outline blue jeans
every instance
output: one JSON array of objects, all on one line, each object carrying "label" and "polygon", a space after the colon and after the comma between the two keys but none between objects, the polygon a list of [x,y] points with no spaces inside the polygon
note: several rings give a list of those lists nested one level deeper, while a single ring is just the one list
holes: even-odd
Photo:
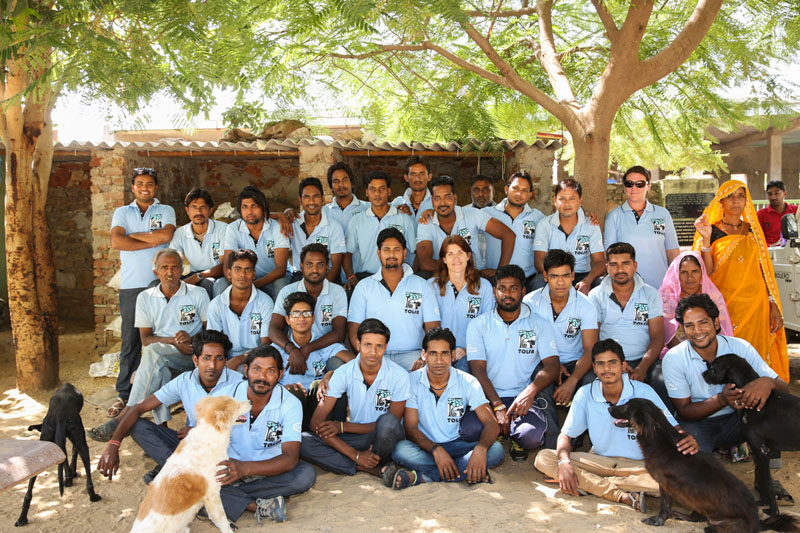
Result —
[{"label": "blue jeans", "polygon": [[677,419],[683,430],[695,437],[701,452],[711,453],[716,448],[723,448],[735,446],[745,441],[744,435],[741,430],[740,420],[741,415],[738,411],[733,413],[692,421]]},{"label": "blue jeans", "polygon": [[220,497],[227,516],[230,520],[235,522],[244,512],[249,504],[258,499],[272,498],[279,496],[288,496],[305,492],[312,487],[316,479],[316,472],[313,466],[300,461],[293,470],[272,476],[252,476],[222,487],[220,491]]},{"label": "blue jeans", "polygon": [[[403,440],[397,444],[392,455],[394,461],[408,468],[421,471],[426,482],[436,482],[443,481],[440,474],[433,456],[413,442],[408,440]],[[463,481],[467,479],[464,473],[477,442],[469,442],[460,438],[439,445],[451,456],[459,472],[459,477],[451,481]],[[501,444],[495,440],[486,453],[486,466],[487,470],[500,464],[504,458],[504,450]]]},{"label": "blue jeans", "polygon": [[399,351],[385,352],[384,357],[399,365],[408,371],[410,370],[415,361],[419,359],[421,354],[421,350],[412,350],[410,351]]},{"label": "blue jeans", "polygon": [[177,447],[180,442],[177,436],[177,432],[167,427],[159,425],[145,419],[139,419],[130,431],[130,435],[146,454],[156,461],[158,465],[163,466]]}]

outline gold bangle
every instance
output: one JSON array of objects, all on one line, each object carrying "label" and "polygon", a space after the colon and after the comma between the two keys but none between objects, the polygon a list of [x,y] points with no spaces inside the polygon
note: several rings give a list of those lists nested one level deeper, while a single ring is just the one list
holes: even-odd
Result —
[{"label": "gold bangle", "polygon": [[340,433],[344,433],[343,425],[343,421],[340,421]]}]

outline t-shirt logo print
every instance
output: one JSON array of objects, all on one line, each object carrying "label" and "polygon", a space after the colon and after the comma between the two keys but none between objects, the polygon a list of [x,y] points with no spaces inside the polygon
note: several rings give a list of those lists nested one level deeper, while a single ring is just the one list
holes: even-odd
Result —
[{"label": "t-shirt logo print", "polygon": [[392,228],[396,229],[402,233],[403,232],[403,228],[402,224],[393,224],[389,223],[391,224],[387,224],[387,228]]},{"label": "t-shirt logo print", "polygon": [[461,422],[460,421],[464,414],[464,402],[462,398],[448,398],[447,402],[448,404],[448,408],[447,421],[453,423]]},{"label": "t-shirt logo print", "polygon": [[211,247],[213,260],[216,262],[220,260],[221,243],[219,241],[211,243]]},{"label": "t-shirt logo print", "polygon": [[179,308],[179,325],[189,325],[193,323],[195,319],[197,314],[196,307],[193,305],[180,305]]},{"label": "t-shirt logo print", "polygon": [[581,318],[569,317],[567,325],[564,335],[567,338],[574,338],[580,332],[581,328]]},{"label": "t-shirt logo print", "polygon": [[257,335],[261,333],[262,325],[262,318],[260,313],[250,313],[249,317],[250,321],[250,334]]},{"label": "t-shirt logo print", "polygon": [[331,324],[333,311],[333,305],[320,305],[321,324],[324,326],[328,326]]},{"label": "t-shirt logo print", "polygon": [[265,247],[268,259],[269,258],[274,258],[274,254],[275,244],[274,240],[266,240],[265,243]]},{"label": "t-shirt logo print", "polygon": [[406,314],[419,314],[420,312],[422,297],[422,293],[412,292],[406,292],[405,309]]},{"label": "t-shirt logo print", "polygon": [[519,347],[520,353],[531,353],[535,350],[536,344],[536,335],[534,330],[519,330]]},{"label": "t-shirt logo print", "polygon": [[471,235],[469,231],[469,229],[465,228],[457,230],[457,234],[465,239],[470,246],[471,244]]},{"label": "t-shirt logo print", "polygon": [[481,297],[470,296],[468,299],[467,318],[473,318],[477,317],[480,312],[481,305],[482,301]]},{"label": "t-shirt logo print", "polygon": [[588,235],[578,235],[575,250],[575,254],[585,254],[589,252],[589,244],[590,240]]},{"label": "t-shirt logo print", "polygon": [[320,378],[323,376],[325,367],[326,365],[326,361],[313,361],[312,365],[314,372],[314,379]]},{"label": "t-shirt logo print", "polygon": [[530,220],[523,221],[523,236],[529,239],[533,239],[535,234],[535,229],[536,225],[534,221]]},{"label": "t-shirt logo print", "polygon": [[385,412],[389,409],[391,402],[391,394],[389,390],[385,389],[379,389],[376,391],[375,402],[375,407],[376,411],[380,411]]},{"label": "t-shirt logo print", "polygon": [[328,245],[328,237],[324,236],[318,236],[314,239],[316,243],[324,245],[327,249]]},{"label": "t-shirt logo print", "polygon": [[282,438],[282,433],[283,431],[282,426],[279,422],[269,421],[266,424],[267,429],[264,441],[264,447],[271,447],[276,445],[280,443]]},{"label": "t-shirt logo print", "polygon": [[150,214],[149,221],[149,227],[150,231],[162,229],[162,214],[158,213]]},{"label": "t-shirt logo print", "polygon": [[665,231],[665,220],[662,218],[653,218],[652,221],[653,233],[660,235],[664,235]]},{"label": "t-shirt logo print", "polygon": [[649,305],[646,303],[634,303],[634,314],[633,323],[637,325],[647,325],[649,318]]}]

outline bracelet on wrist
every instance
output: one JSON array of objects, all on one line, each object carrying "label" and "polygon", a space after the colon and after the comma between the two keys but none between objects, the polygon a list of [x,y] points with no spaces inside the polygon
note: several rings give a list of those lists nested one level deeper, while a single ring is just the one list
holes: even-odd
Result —
[{"label": "bracelet on wrist", "polygon": [[505,405],[501,403],[500,405],[493,407],[493,411],[496,412],[507,409]]},{"label": "bracelet on wrist", "polygon": [[357,463],[360,457],[360,451],[357,451],[355,459],[356,464]]},{"label": "bracelet on wrist", "polygon": [[700,250],[702,252],[708,253],[712,252],[712,248],[710,246],[706,247],[701,245]]},{"label": "bracelet on wrist", "polygon": [[436,443],[431,447],[430,452],[432,454],[433,454],[437,448],[441,447],[441,445],[437,443]]},{"label": "bracelet on wrist", "polygon": [[109,440],[108,443],[109,444],[116,446],[118,449],[121,445],[121,442],[116,440]]},{"label": "bracelet on wrist", "polygon": [[563,459],[559,459],[557,463],[559,466],[563,464],[570,464],[571,462],[569,458],[565,458]]}]

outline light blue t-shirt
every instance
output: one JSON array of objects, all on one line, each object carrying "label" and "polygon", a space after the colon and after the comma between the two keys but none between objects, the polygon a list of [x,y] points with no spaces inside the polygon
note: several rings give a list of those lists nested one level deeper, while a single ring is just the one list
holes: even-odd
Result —
[{"label": "light blue t-shirt", "polygon": [[267,294],[251,285],[251,294],[248,302],[240,317],[230,307],[230,297],[233,286],[230,286],[211,301],[209,307],[207,328],[223,332],[227,335],[233,346],[229,353],[230,357],[238,356],[262,344],[262,338],[268,338],[269,323],[273,310],[273,302]]},{"label": "light blue t-shirt", "polygon": [[599,226],[593,225],[587,220],[582,209],[578,209],[578,222],[570,234],[566,235],[560,225],[559,213],[557,212],[544,218],[536,227],[534,242],[534,251],[545,252],[554,249],[559,249],[570,252],[575,258],[574,272],[579,273],[588,273],[591,269],[590,254],[604,252],[602,236]]},{"label": "light blue t-shirt", "polygon": [[549,287],[546,286],[524,296],[523,302],[528,304],[534,313],[550,323],[554,328],[560,361],[563,364],[576,361],[583,355],[584,351],[582,334],[584,330],[597,330],[598,326],[597,310],[588,297],[578,292],[573,286],[570,290],[567,303],[557,318],[553,319],[553,310]]},{"label": "light blue t-shirt", "polygon": [[[277,384],[272,391],[270,399],[251,425],[249,411],[245,415],[249,421],[233,425],[228,453],[230,458],[242,461],[261,461],[271,459],[282,454],[282,444],[289,442],[301,442],[303,412],[301,402],[281,385]],[[248,382],[245,380],[224,388],[213,395],[217,396],[228,395],[239,401],[247,401]]]},{"label": "light blue t-shirt", "polygon": [[381,366],[375,379],[369,387],[365,385],[363,375],[360,368],[360,355],[337,369],[329,381],[328,397],[341,398],[346,392],[349,411],[349,422],[364,424],[374,423],[382,414],[388,412],[392,402],[404,402],[408,400],[410,392],[409,374],[404,368],[385,358],[381,362]]},{"label": "light blue t-shirt", "polygon": [[[120,227],[124,230],[126,235],[137,233],[144,233],[163,229],[169,225],[176,226],[176,219],[174,209],[168,205],[161,204],[156,198],[143,215],[135,201],[116,209],[112,217],[111,228]],[[154,247],[133,251],[120,250],[121,270],[120,289],[128,289],[146,287],[156,279],[153,269],[153,259],[158,249],[167,248],[166,243]]]},{"label": "light blue t-shirt", "polygon": [[479,315],[492,312],[495,308],[496,303],[491,283],[484,278],[480,278],[480,288],[477,294],[470,294],[466,284],[456,296],[453,283],[448,282],[445,288],[445,294],[441,295],[440,287],[434,278],[430,283],[436,297],[441,318],[441,327],[450,329],[456,339],[456,346],[466,349],[466,334],[468,323]]},{"label": "light blue t-shirt", "polygon": [[302,249],[307,245],[313,243],[323,244],[328,250],[330,254],[343,254],[346,250],[346,243],[343,227],[337,222],[329,218],[325,210],[322,210],[320,223],[315,227],[310,235],[307,235],[303,228],[305,212],[301,212],[292,224],[293,230],[293,235],[291,240],[293,272],[300,272],[300,261]]},{"label": "light blue t-shirt", "polygon": [[328,204],[323,206],[323,211],[328,215],[329,219],[334,220],[339,223],[345,233],[353,216],[358,213],[362,212],[370,206],[369,202],[360,200],[354,195],[352,195],[352,201],[344,210],[339,206],[335,198]]},{"label": "light blue t-shirt", "polygon": [[415,228],[418,224],[418,220],[422,213],[428,210],[433,210],[432,201],[432,196],[430,190],[426,189],[424,198],[420,205],[419,209],[415,210],[411,201],[411,197],[413,192],[411,188],[406,188],[403,195],[395,198],[391,203],[392,206],[397,207],[402,205],[406,205],[409,207]]},{"label": "light blue t-shirt", "polygon": [[635,213],[627,201],[610,212],[605,221],[603,242],[606,248],[617,242],[626,242],[632,245],[636,251],[637,271],[650,286],[660,287],[668,267],[666,250],[679,248],[679,244],[671,215],[664,207],[654,205],[647,201],[645,208],[637,223]]},{"label": "light blue t-shirt", "polygon": [[[571,407],[560,432],[576,439],[588,429],[594,453],[607,457],[621,457],[639,461],[644,458],[637,440],[636,431],[631,427],[621,428],[614,425],[614,419],[608,411],[610,405],[603,395],[601,381],[597,378],[593,382],[578,389],[572,401]],[[647,384],[630,380],[627,374],[623,374],[623,389],[617,405],[623,405],[633,398],[647,399],[653,402],[664,414],[670,424],[674,426],[679,425],[655,391]]]},{"label": "light blue t-shirt", "polygon": [[496,311],[474,318],[467,328],[467,361],[485,361],[487,366],[487,374],[498,395],[502,397],[514,397],[532,382],[533,372],[539,363],[548,357],[558,356],[557,345],[553,328],[550,324],[531,312],[528,304],[522,303],[519,317],[508,326]]},{"label": "light blue t-shirt", "polygon": [[[522,211],[513,221],[510,215],[504,211],[507,204],[506,198],[494,207],[485,207],[482,211],[501,221],[514,232],[516,237],[514,251],[510,263],[520,266],[528,277],[536,272],[534,264],[533,245],[535,237],[536,226],[544,216],[540,211],[525,204]],[[484,267],[496,269],[498,267],[501,254],[501,240],[485,233],[487,251]]]},{"label": "light blue t-shirt", "polygon": [[477,379],[471,375],[454,368],[450,368],[450,376],[446,387],[438,399],[432,390],[426,368],[422,368],[410,374],[410,395],[406,404],[406,409],[414,409],[418,411],[418,427],[428,439],[436,443],[447,443],[459,438],[459,429],[461,420],[468,409],[474,411],[480,406],[488,403],[481,386]]},{"label": "light blue t-shirt", "polygon": [[611,338],[618,342],[622,346],[626,361],[637,361],[643,357],[650,342],[649,320],[663,316],[662,300],[657,290],[651,286],[646,284],[638,274],[634,274],[634,290],[624,309],[617,303],[616,298],[612,299],[613,290],[611,276],[606,276],[600,285],[590,291],[589,298],[596,307],[600,324],[599,333],[599,340]]},{"label": "light blue t-shirt", "polygon": [[179,289],[168,301],[161,290],[161,284],[142,291],[137,297],[135,315],[135,328],[151,328],[153,336],[162,337],[172,337],[179,331],[184,331],[191,336],[200,331],[208,316],[209,299],[208,294],[204,288],[187,284],[181,281]]},{"label": "light blue t-shirt", "polygon": [[404,276],[392,294],[384,284],[381,271],[359,282],[351,297],[348,322],[360,323],[369,318],[377,318],[388,327],[391,333],[389,342],[386,349],[387,353],[420,350],[425,332],[424,322],[440,322],[440,315],[436,296],[429,282],[413,274],[410,267],[403,265]]},{"label": "light blue t-shirt", "polygon": [[256,266],[256,275],[258,280],[275,269],[275,250],[280,248],[289,249],[290,245],[289,240],[281,233],[279,224],[269,218],[266,218],[257,242],[253,239],[245,222],[240,219],[229,224],[226,233],[224,250],[250,249],[256,252],[258,259]]},{"label": "light blue t-shirt", "polygon": [[[288,364],[289,358],[288,354],[284,351],[283,347],[273,343],[272,346],[276,348],[283,358],[284,373],[280,383],[285,386],[290,384],[299,383],[308,390],[311,384],[315,380],[320,379],[324,376],[326,363],[331,358],[336,356],[339,352],[348,350],[345,346],[339,343],[335,343],[318,350],[311,352],[306,360],[307,368],[306,372],[302,375],[289,373]],[[291,329],[287,334],[289,341],[294,342]],[[317,338],[313,336],[310,342],[314,342]]]},{"label": "light blue t-shirt", "polygon": [[347,252],[353,254],[353,264],[354,272],[369,272],[373,274],[381,270],[380,260],[377,256],[377,238],[380,231],[391,226],[400,230],[407,242],[407,252],[406,263],[412,266],[416,243],[416,229],[412,217],[398,212],[395,207],[391,207],[385,216],[379,220],[370,206],[353,217],[347,229],[346,238],[346,244]]},{"label": "light blue t-shirt", "polygon": [[222,389],[236,383],[241,382],[244,378],[239,372],[225,367],[222,372],[216,384],[210,392],[206,392],[200,380],[198,368],[182,373],[167,383],[154,393],[155,397],[163,404],[169,406],[181,401],[186,414],[186,426],[193,427],[197,424],[196,419],[195,406],[198,401],[209,396],[214,396]]},{"label": "light blue t-shirt", "polygon": [[[319,296],[316,300],[314,319],[314,324],[312,328],[312,335],[316,338],[320,337],[331,331],[333,319],[340,316],[347,318],[347,299],[345,291],[341,286],[331,283],[325,279]],[[273,313],[286,317],[285,301],[288,296],[296,292],[307,292],[305,281],[301,279],[284,287],[277,296]]]},{"label": "light blue t-shirt", "polygon": [[484,259],[479,244],[478,234],[485,231],[491,217],[485,211],[469,207],[454,206],[456,219],[450,234],[445,233],[439,223],[438,214],[434,214],[429,223],[417,225],[417,245],[425,240],[432,244],[433,259],[440,259],[440,249],[445,238],[451,235],[458,235],[464,238],[470,246],[473,254],[473,260],[475,267],[479,270],[484,269]]},{"label": "light blue t-shirt", "polygon": [[[670,397],[679,399],[690,398],[692,403],[704,401],[723,391],[724,385],[713,385],[708,383],[703,379],[702,374],[708,367],[705,361],[692,347],[687,339],[669,350],[665,355],[662,361],[662,369],[667,392]],[[760,356],[753,346],[743,339],[721,335],[717,335],[717,349],[715,357],[732,353],[746,360],[757,374],[761,377],[777,378],[778,376]],[[733,408],[727,406],[708,416],[711,417],[726,415],[734,412]]]},{"label": "light blue t-shirt", "polygon": [[201,244],[194,236],[191,223],[181,226],[175,232],[169,247],[178,251],[189,261],[191,273],[208,270],[220,264],[224,253],[225,236],[228,224],[214,220],[209,220],[207,231]]}]

